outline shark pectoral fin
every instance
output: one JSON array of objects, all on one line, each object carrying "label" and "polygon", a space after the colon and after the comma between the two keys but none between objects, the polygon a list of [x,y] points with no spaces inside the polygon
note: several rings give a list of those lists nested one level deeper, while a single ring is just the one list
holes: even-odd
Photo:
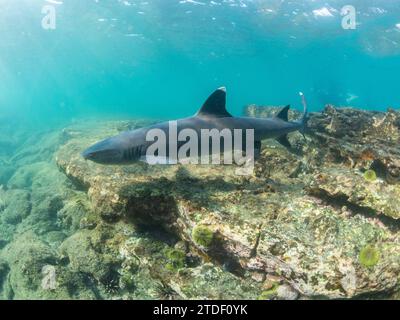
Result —
[{"label": "shark pectoral fin", "polygon": [[198,112],[197,116],[215,117],[219,118],[226,117],[232,117],[232,115],[226,111],[226,91],[225,87],[220,87],[222,88],[217,89],[206,101]]},{"label": "shark pectoral fin", "polygon": [[290,105],[289,105],[285,107],[276,115],[276,118],[278,118],[287,122],[288,120],[288,114],[290,107]]},{"label": "shark pectoral fin", "polygon": [[288,139],[288,136],[286,135],[284,135],[276,139],[279,143],[287,148],[291,148],[291,145]]}]

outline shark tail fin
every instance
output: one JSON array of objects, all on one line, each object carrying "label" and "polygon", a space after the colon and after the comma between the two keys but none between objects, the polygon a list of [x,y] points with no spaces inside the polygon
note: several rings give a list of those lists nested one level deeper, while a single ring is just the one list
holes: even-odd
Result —
[{"label": "shark tail fin", "polygon": [[[302,100],[303,108],[304,106],[304,111],[303,115],[301,119],[295,122],[299,124],[300,126],[299,130],[300,132],[303,136],[305,139],[305,133],[307,128],[308,114],[308,108],[306,100],[304,95],[302,92],[298,92]],[[278,113],[277,118],[279,118],[285,121],[288,121],[288,112],[291,106],[287,106],[284,108]],[[291,148],[291,145],[288,139],[288,137],[286,133],[285,135],[281,136],[276,139],[279,143],[287,148]]]},{"label": "shark tail fin", "polygon": [[[276,118],[280,119],[287,122],[289,121],[288,117],[288,113],[290,109],[290,105],[286,105],[276,116]],[[281,136],[276,139],[279,143],[285,147],[290,149],[291,147],[291,145],[288,139],[288,135],[286,133],[285,135]]]},{"label": "shark tail fin", "polygon": [[308,116],[308,107],[305,96],[302,92],[299,92],[299,94],[301,98],[303,107],[304,107],[304,111],[303,116],[301,120],[299,120],[299,122],[301,125],[301,129],[299,130],[303,135],[304,137],[307,128]]}]

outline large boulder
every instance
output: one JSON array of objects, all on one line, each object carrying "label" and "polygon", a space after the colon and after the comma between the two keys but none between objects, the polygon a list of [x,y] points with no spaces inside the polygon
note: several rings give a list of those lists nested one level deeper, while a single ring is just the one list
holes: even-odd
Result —
[{"label": "large boulder", "polygon": [[16,225],[18,224],[30,214],[31,207],[30,198],[30,194],[27,190],[12,189],[4,192],[2,196],[4,200],[5,206],[4,210],[0,215],[0,219],[5,223]]},{"label": "large boulder", "polygon": [[[389,297],[399,286],[400,243],[395,210],[398,200],[384,194],[390,191],[394,196],[397,191],[397,153],[391,151],[398,143],[398,113],[377,114],[358,111],[351,109],[338,110],[328,107],[324,113],[313,114],[310,120],[310,134],[306,143],[300,135],[294,134],[291,138],[293,150],[287,150],[271,141],[265,142],[263,151],[252,176],[237,176],[235,166],[148,166],[140,163],[128,166],[104,166],[83,160],[79,153],[97,140],[116,134],[120,131],[116,123],[85,123],[84,127],[67,129],[74,134],[57,153],[57,164],[77,187],[87,190],[94,212],[107,223],[133,225],[156,230],[160,228],[189,244],[193,252],[243,279],[256,279],[264,284],[265,290],[260,292],[261,297],[294,298],[307,297],[347,298],[383,295]],[[354,185],[341,188],[342,178],[347,176],[349,181],[354,176]],[[376,172],[378,182],[367,180],[372,176],[368,170]],[[362,121],[370,121],[366,129],[363,125],[351,126]],[[368,201],[364,200],[367,192],[375,192]],[[368,157],[364,157],[366,147],[372,150]],[[390,138],[383,139],[378,136],[390,133]],[[369,183],[376,183],[379,188],[372,187]],[[383,215],[389,219],[378,219]],[[358,197],[349,192],[359,193]],[[264,113],[270,114],[270,108]]]}]

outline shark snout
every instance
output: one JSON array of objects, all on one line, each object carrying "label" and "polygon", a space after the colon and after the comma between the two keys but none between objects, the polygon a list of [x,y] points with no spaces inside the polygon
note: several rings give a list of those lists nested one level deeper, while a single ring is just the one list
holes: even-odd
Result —
[{"label": "shark snout", "polygon": [[114,138],[110,138],[99,142],[95,144],[87,149],[81,154],[84,159],[87,160],[102,164],[107,164],[118,163],[121,159],[123,154],[118,142]]}]

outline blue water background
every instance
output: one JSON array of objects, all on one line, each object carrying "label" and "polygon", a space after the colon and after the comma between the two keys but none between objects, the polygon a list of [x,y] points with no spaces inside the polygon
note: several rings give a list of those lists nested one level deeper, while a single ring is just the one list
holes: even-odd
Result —
[{"label": "blue water background", "polygon": [[[321,110],[325,104],[348,105],[366,109],[383,110],[390,106],[396,108],[400,107],[399,73],[400,75],[400,1],[395,0],[298,1],[248,0],[181,1],[177,0],[120,1],[114,0],[73,0],[55,1],[33,0],[0,0],[0,117],[27,120],[40,126],[85,117],[104,117],[129,118],[133,117],[176,118],[194,114],[211,91],[224,84],[228,89],[228,109],[238,116],[246,104],[280,105],[289,103],[300,109],[299,91],[303,91],[308,98],[311,110]],[[341,26],[341,7],[349,4],[357,7],[357,30],[344,30]],[[53,5],[56,9],[57,25],[55,30],[44,30],[41,25],[43,5]],[[329,15],[317,15],[323,7],[329,11]]]}]

